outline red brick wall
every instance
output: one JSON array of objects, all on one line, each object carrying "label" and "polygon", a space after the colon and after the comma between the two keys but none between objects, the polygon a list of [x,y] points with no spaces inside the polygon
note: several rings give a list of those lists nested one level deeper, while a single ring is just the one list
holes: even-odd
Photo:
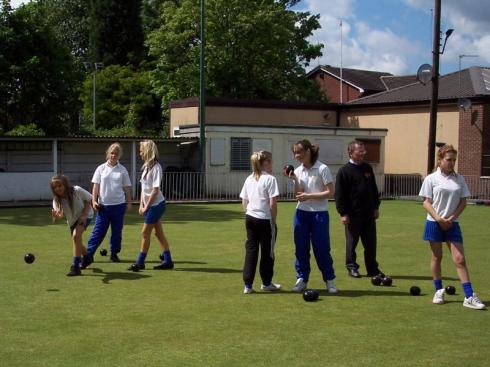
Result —
[{"label": "red brick wall", "polygon": [[[314,79],[319,85],[321,90],[328,98],[330,103],[340,103],[340,81],[328,74],[320,72],[318,72]],[[342,90],[343,102],[344,103],[349,101],[360,97],[360,91],[343,82]],[[323,78],[320,76],[323,75]]]},{"label": "red brick wall", "polygon": [[465,175],[471,175],[478,176],[482,175],[482,154],[490,154],[490,105],[486,104],[474,104],[469,111],[460,110],[459,139],[459,145],[458,164],[459,172]]}]

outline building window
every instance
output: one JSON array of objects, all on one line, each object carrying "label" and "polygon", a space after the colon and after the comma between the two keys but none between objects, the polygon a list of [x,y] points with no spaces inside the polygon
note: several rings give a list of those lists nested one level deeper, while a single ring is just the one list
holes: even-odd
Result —
[{"label": "building window", "polygon": [[233,171],[250,171],[250,158],[251,154],[252,138],[235,138],[231,137],[231,152],[230,169]]},{"label": "building window", "polygon": [[380,159],[381,153],[380,151],[381,147],[381,140],[367,139],[358,138],[357,140],[363,142],[365,146],[366,150],[366,154],[364,158],[364,160],[370,163],[380,163]]}]

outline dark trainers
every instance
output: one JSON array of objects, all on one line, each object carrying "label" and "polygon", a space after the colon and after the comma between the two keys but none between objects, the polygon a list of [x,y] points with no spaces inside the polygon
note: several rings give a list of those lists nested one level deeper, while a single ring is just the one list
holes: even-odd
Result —
[{"label": "dark trainers", "polygon": [[112,253],[110,257],[110,260],[115,263],[119,263],[120,261],[120,260],[117,254],[113,253]]},{"label": "dark trainers", "polygon": [[94,259],[92,255],[88,254],[84,256],[83,256],[81,265],[81,269],[85,269],[93,263]]},{"label": "dark trainers", "polygon": [[137,263],[132,264],[128,269],[128,270],[135,272],[139,272],[138,271],[146,269],[145,268],[145,264],[141,264],[141,265]]},{"label": "dark trainers", "polygon": [[161,264],[153,267],[153,269],[158,270],[170,270],[174,268],[174,263],[172,262],[162,262]]},{"label": "dark trainers", "polygon": [[81,272],[81,270],[79,266],[71,265],[70,270],[66,275],[69,276],[78,276],[82,275]]}]

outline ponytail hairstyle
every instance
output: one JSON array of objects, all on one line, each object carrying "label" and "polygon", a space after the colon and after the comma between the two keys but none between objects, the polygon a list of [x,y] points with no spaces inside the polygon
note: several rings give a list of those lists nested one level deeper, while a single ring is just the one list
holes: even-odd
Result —
[{"label": "ponytail hairstyle", "polygon": [[453,153],[457,155],[457,151],[454,147],[454,146],[449,144],[445,144],[445,145],[439,148],[437,152],[437,167],[440,167],[441,162],[444,158],[447,153]]},{"label": "ponytail hairstyle", "polygon": [[312,165],[318,160],[319,152],[319,146],[317,145],[312,145],[310,141],[306,139],[303,139],[294,144],[293,143],[292,150],[294,154],[294,148],[298,146],[301,146],[305,151],[310,150],[311,163]]},{"label": "ponytail hairstyle", "polygon": [[272,155],[270,152],[266,151],[260,151],[258,152],[254,152],[251,156],[251,163],[253,171],[253,175],[256,181],[258,181],[261,175],[262,170],[263,166],[263,163],[268,160],[272,160]]},{"label": "ponytail hairstyle", "polygon": [[69,182],[68,178],[64,175],[60,174],[52,177],[51,180],[50,185],[56,207],[56,209],[62,211],[61,197],[55,193],[54,188],[55,184],[60,184],[64,187],[65,191],[66,197],[68,201],[70,209],[73,211],[73,201],[74,189]]},{"label": "ponytail hairstyle", "polygon": [[153,167],[158,160],[158,156],[159,154],[157,146],[152,140],[146,140],[140,142],[140,147],[142,150],[142,158],[144,162],[142,168],[143,174],[144,178]]}]

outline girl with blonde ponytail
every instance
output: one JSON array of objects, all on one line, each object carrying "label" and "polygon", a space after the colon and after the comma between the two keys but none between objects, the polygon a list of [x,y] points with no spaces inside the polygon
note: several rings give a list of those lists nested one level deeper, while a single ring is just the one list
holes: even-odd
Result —
[{"label": "girl with blonde ponytail", "polygon": [[274,248],[277,228],[276,224],[277,208],[277,200],[279,192],[276,178],[272,174],[272,154],[266,150],[252,153],[251,160],[253,173],[247,177],[240,194],[242,205],[246,215],[245,222],[247,237],[245,244],[245,258],[243,272],[244,294],[254,293],[253,285],[260,247],[261,256],[259,270],[262,281],[261,290],[266,291],[278,291],[282,286],[272,283],[274,260]]}]

